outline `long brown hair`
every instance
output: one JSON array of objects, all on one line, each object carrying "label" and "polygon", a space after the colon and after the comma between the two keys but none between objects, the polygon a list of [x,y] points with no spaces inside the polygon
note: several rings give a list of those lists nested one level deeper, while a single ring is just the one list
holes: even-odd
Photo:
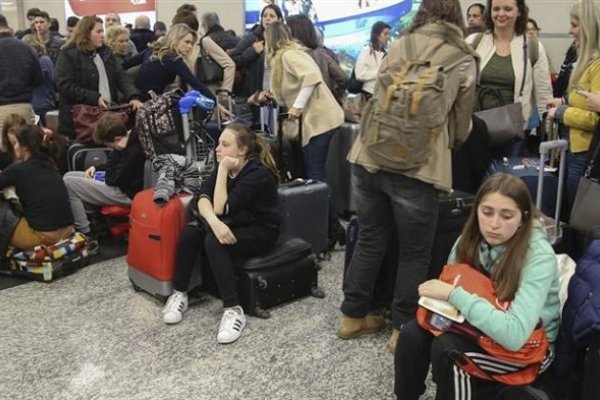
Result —
[{"label": "long brown hair", "polygon": [[246,156],[247,159],[257,159],[266,167],[267,167],[276,179],[278,182],[280,178],[276,163],[268,145],[263,137],[244,125],[237,123],[232,123],[226,126],[226,130],[231,130],[235,135],[238,147],[247,149]]},{"label": "long brown hair", "polygon": [[56,135],[52,133],[45,133],[38,126],[31,124],[25,124],[17,129],[15,133],[16,139],[20,146],[28,149],[32,158],[48,162],[54,166],[58,165],[60,159],[63,153],[66,141],[61,135]]},{"label": "long brown hair", "polygon": [[478,209],[481,203],[486,196],[493,193],[498,193],[513,200],[521,212],[522,216],[521,225],[513,236],[508,241],[504,243],[505,249],[492,272],[491,279],[496,285],[498,299],[505,301],[513,300],[519,285],[522,271],[528,250],[534,219],[539,215],[532,201],[528,188],[521,179],[509,174],[499,173],[491,176],[481,187],[476,195],[475,200],[456,250],[456,262],[461,263],[466,263],[484,272],[483,268],[480,264],[479,257],[480,246],[484,240],[480,230],[478,219]]},{"label": "long brown hair", "polygon": [[[525,4],[525,0],[515,0],[516,5],[520,13],[515,22],[515,35],[521,35],[525,34],[527,26],[528,16],[528,8]],[[488,0],[487,3],[484,14],[484,21],[487,28],[488,29],[493,32],[494,30],[494,24],[491,16],[492,8],[492,4],[493,0]]]},{"label": "long brown hair", "polygon": [[91,40],[91,33],[97,23],[103,24],[103,20],[95,15],[88,15],[81,18],[81,19],[76,25],[70,38],[69,43],[76,47],[80,51],[86,53],[92,53],[96,51],[96,47]]},{"label": "long brown hair", "polygon": [[446,22],[458,26],[463,33],[466,31],[462,14],[462,9],[459,0],[422,0],[420,6],[409,30],[410,33],[427,24],[440,21]]}]

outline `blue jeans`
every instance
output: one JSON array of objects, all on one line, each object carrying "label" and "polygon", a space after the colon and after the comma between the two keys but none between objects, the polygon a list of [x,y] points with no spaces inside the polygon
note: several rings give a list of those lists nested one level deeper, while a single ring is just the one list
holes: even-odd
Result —
[{"label": "blue jeans", "polygon": [[[322,134],[311,138],[308,144],[302,148],[303,154],[305,177],[308,179],[327,183],[326,168],[326,162],[329,149],[329,145],[333,135],[337,130],[337,128]],[[329,229],[328,231],[331,236],[332,224],[338,223],[337,215],[335,207],[335,201],[330,187],[329,189]]]},{"label": "blue jeans", "polygon": [[370,173],[360,166],[352,164],[352,183],[356,201],[359,229],[358,240],[344,280],[344,298],[340,310],[346,315],[353,318],[362,318],[370,311],[375,285],[389,241],[394,229],[398,231],[398,242],[392,245],[398,246],[398,261],[392,309],[393,326],[398,329],[405,323],[414,318],[417,306],[418,297],[417,288],[419,284],[426,280],[434,239],[438,216],[438,191],[430,184],[402,175],[382,171]]},{"label": "blue jeans", "polygon": [[566,158],[566,180],[565,185],[566,192],[563,197],[565,200],[565,218],[568,219],[572,208],[580,179],[584,172],[587,166],[586,162],[590,151],[575,153],[568,151]]}]

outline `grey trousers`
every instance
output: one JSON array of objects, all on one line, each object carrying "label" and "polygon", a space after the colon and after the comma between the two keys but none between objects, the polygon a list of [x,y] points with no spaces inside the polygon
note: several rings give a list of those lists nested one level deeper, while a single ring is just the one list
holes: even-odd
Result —
[{"label": "grey trousers", "polygon": [[74,218],[76,230],[86,234],[90,232],[90,224],[85,209],[84,203],[95,206],[112,205],[122,205],[127,206],[131,205],[131,199],[117,187],[109,186],[104,183],[94,179],[86,177],[84,172],[80,171],[73,171],[65,174],[63,179],[67,188],[71,207]]}]

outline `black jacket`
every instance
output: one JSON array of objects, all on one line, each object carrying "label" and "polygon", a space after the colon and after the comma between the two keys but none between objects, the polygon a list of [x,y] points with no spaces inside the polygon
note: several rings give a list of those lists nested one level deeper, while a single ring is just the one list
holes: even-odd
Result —
[{"label": "black jacket", "polygon": [[112,151],[109,156],[107,162],[104,166],[106,173],[105,185],[117,187],[131,199],[143,188],[144,165],[146,159],[138,137],[133,131],[129,138],[125,149]]},{"label": "black jacket", "polygon": [[225,51],[233,49],[237,46],[241,39],[225,31],[224,28],[219,25],[216,25],[211,28],[207,35]]},{"label": "black jacket", "polygon": [[40,64],[38,58],[33,51],[28,45],[6,33],[0,33],[0,106],[4,105],[20,103],[30,103],[32,98],[33,89],[41,83],[43,78]]},{"label": "black jacket", "polygon": [[243,37],[234,50],[232,50],[230,56],[235,63],[237,69],[241,68],[245,70],[245,75],[244,84],[241,93],[236,93],[236,95],[247,97],[251,95],[257,91],[262,89],[264,70],[264,51],[259,54],[255,51],[252,45],[257,41],[264,41],[263,30],[260,25],[256,25],[250,32]]},{"label": "black jacket", "polygon": [[135,45],[138,52],[141,52],[148,47],[148,44],[154,42],[156,39],[154,32],[148,29],[133,29],[131,32],[130,39]]},{"label": "black jacket", "polygon": [[[72,118],[72,105],[79,104],[96,105],[100,96],[98,71],[93,61],[94,53],[83,53],[72,45],[68,45],[61,50],[56,64],[55,79],[60,97],[58,130],[60,134],[73,138],[75,135]],[[112,100],[117,101],[120,92],[128,102],[133,99],[141,99],[141,95],[134,85],[133,81],[125,72],[108,47],[102,47],[98,51],[104,63],[110,86]]]}]

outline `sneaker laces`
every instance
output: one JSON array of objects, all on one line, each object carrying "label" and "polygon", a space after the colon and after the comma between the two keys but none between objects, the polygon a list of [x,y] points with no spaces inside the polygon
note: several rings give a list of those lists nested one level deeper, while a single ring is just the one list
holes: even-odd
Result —
[{"label": "sneaker laces", "polygon": [[184,305],[185,301],[184,293],[179,292],[175,292],[174,294],[170,296],[163,310],[163,314],[165,314],[171,311],[176,311],[183,312]]},{"label": "sneaker laces", "polygon": [[220,326],[219,331],[230,331],[235,330],[233,331],[241,332],[242,326],[243,326],[243,322],[240,314],[233,310],[229,309],[224,312],[221,322]]}]

